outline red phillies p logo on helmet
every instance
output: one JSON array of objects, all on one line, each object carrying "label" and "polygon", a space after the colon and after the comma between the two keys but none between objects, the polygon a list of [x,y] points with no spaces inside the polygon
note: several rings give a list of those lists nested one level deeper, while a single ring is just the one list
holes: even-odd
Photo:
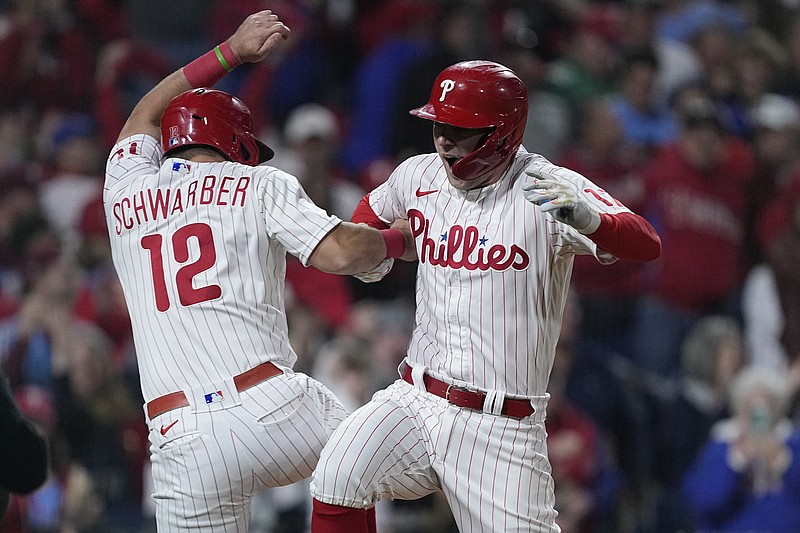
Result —
[{"label": "red phillies p logo on helmet", "polygon": [[442,93],[439,99],[440,102],[443,102],[448,92],[452,91],[455,87],[455,81],[448,79],[446,79],[441,82],[440,86],[442,89]]},{"label": "red phillies p logo on helmet", "polygon": [[527,119],[528,109],[527,91],[519,77],[509,68],[495,62],[475,60],[457,63],[443,70],[436,78],[428,103],[410,111],[412,115],[437,122],[470,129],[493,128],[481,146],[452,165],[452,172],[459,179],[467,181],[482,178],[508,162],[521,145]]}]

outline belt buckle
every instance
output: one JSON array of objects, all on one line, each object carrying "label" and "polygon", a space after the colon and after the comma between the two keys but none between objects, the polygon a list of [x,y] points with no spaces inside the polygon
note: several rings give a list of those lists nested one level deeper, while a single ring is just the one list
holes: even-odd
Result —
[{"label": "belt buckle", "polygon": [[450,399],[451,391],[453,391],[468,394],[472,391],[464,387],[458,386],[449,383],[445,391],[444,398],[449,402],[455,405],[460,405],[455,403]]}]

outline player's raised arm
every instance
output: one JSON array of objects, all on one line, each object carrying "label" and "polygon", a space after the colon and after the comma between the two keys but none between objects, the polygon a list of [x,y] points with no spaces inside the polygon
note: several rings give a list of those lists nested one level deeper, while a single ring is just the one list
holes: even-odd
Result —
[{"label": "player's raised arm", "polygon": [[156,138],[160,138],[160,120],[163,112],[173,98],[189,89],[201,87],[210,87],[241,63],[250,62],[255,63],[264,59],[279,41],[287,38],[290,31],[271,10],[264,10],[247,17],[231,37],[207,53],[169,75],[145,95],[134,108],[119,134],[118,141],[136,134],[145,134]]}]

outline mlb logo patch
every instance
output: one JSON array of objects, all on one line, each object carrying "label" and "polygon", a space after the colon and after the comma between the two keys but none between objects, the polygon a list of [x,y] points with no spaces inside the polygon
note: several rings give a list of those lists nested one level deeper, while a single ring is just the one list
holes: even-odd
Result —
[{"label": "mlb logo patch", "polygon": [[218,391],[213,392],[205,394],[205,398],[206,404],[219,403],[224,401],[223,392],[218,390]]},{"label": "mlb logo patch", "polygon": [[183,170],[183,171],[188,172],[190,171],[190,165],[184,162],[173,162],[172,170],[176,172]]},{"label": "mlb logo patch", "polygon": [[169,146],[172,146],[178,143],[179,141],[180,140],[176,137],[171,137],[169,140]]}]

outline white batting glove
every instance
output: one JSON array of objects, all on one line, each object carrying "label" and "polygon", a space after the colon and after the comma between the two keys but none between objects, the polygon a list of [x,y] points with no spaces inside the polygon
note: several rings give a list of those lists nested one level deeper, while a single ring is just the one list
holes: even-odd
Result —
[{"label": "white batting glove", "polygon": [[583,234],[590,234],[597,230],[600,224],[600,214],[587,203],[577,186],[572,182],[538,169],[527,169],[525,173],[533,178],[533,182],[523,185],[523,194],[527,200],[539,206],[542,211],[551,213],[554,218],[573,227]]},{"label": "white batting glove", "polygon": [[369,271],[355,274],[352,276],[364,283],[374,283],[383,279],[392,269],[394,262],[394,258],[386,258]]}]

